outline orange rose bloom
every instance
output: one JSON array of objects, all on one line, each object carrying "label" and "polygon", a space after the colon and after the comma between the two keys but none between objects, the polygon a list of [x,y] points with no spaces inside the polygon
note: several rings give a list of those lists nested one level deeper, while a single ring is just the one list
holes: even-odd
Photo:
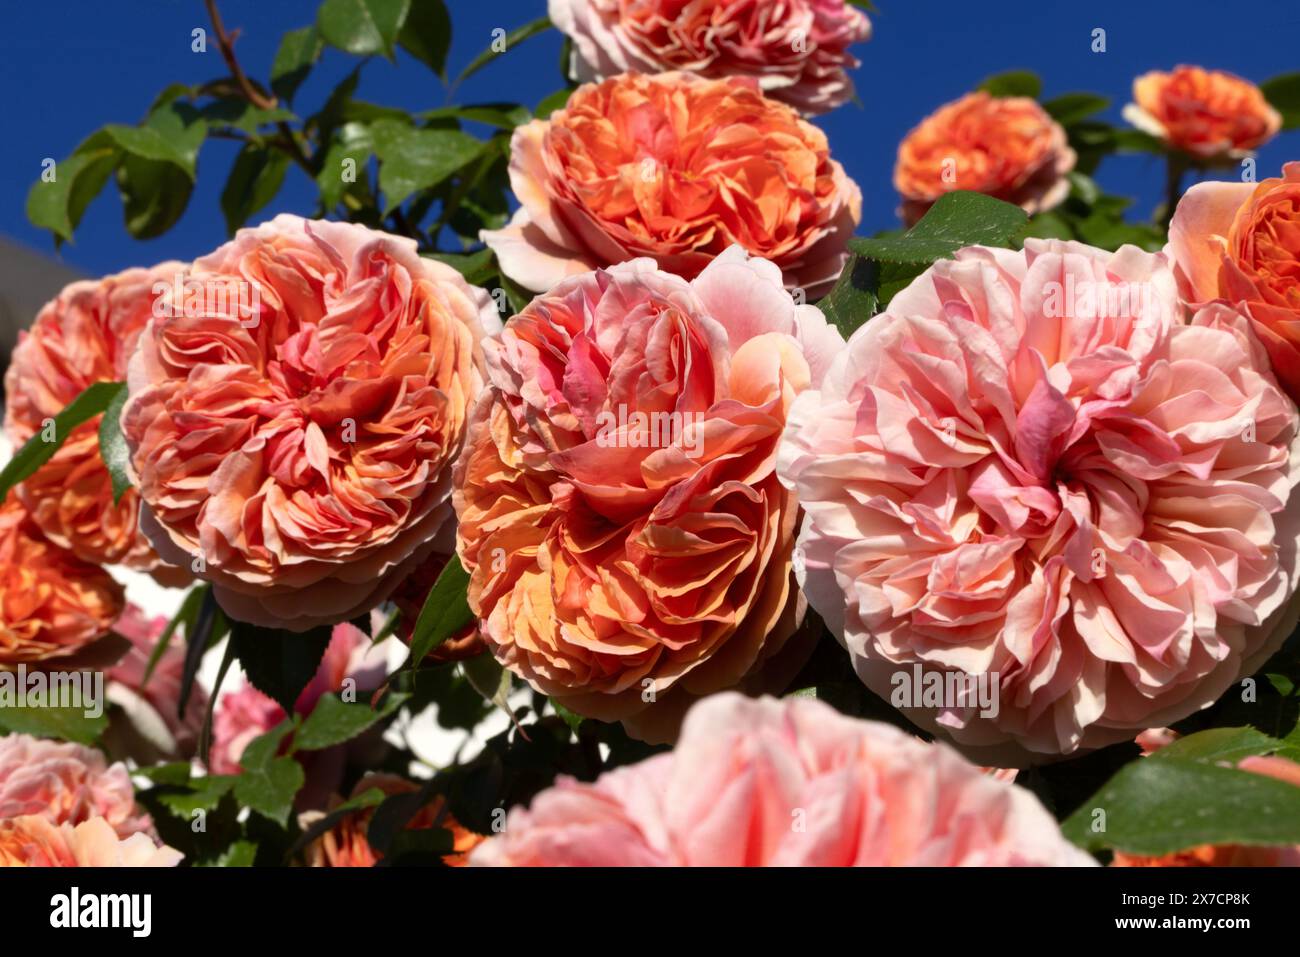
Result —
[{"label": "orange rose bloom", "polygon": [[1194,304],[1220,298],[1237,304],[1251,318],[1253,329],[1269,352],[1275,374],[1293,399],[1300,401],[1300,161],[1285,165],[1282,178],[1269,178],[1259,183],[1207,182],[1195,185],[1182,197],[1171,223],[1167,252],[1175,262],[1182,295]]},{"label": "orange rose bloom", "polygon": [[[41,310],[30,330],[22,333],[5,378],[6,400],[5,431],[16,450],[92,383],[125,380],[128,360],[142,329],[151,318],[157,282],[169,286],[186,266],[170,261],[150,269],[130,269],[98,281],[73,282]],[[123,564],[142,571],[157,571],[170,583],[180,584],[189,578],[188,571],[165,567],[138,528],[139,496],[130,488],[114,506],[110,478],[99,453],[98,430],[102,416],[97,415],[74,430],[55,455],[18,489],[40,530],[52,541],[94,564]]]},{"label": "orange rose bloom", "polygon": [[1124,117],[1136,127],[1164,141],[1170,146],[1204,159],[1238,156],[1261,145],[1273,137],[1281,127],[1281,116],[1268,103],[1257,85],[1232,74],[1189,66],[1178,66],[1170,73],[1151,71],[1137,78],[1133,85],[1134,102],[1125,108]]},{"label": "orange rose bloom", "polygon": [[473,411],[467,447],[456,467],[459,553],[471,580],[468,596],[485,642],[499,661],[530,684],[579,714],[624,722],[630,732],[647,740],[671,740],[694,698],[733,686],[763,692],[803,646],[792,637],[805,608],[792,576],[792,547],[799,506],[774,469],[788,407],[802,389],[816,383],[843,341],[815,306],[794,304],[776,267],[733,246],[690,283],[641,258],[567,280],[510,319],[500,339],[485,345],[491,388]]},{"label": "orange rose bloom", "polygon": [[94,817],[74,826],[68,823],[57,825],[42,816],[28,815],[0,821],[0,867],[174,867],[184,856],[170,847],[157,844],[149,835],[138,833],[122,839],[102,817]]},{"label": "orange rose bloom", "polygon": [[44,538],[21,503],[12,495],[0,508],[0,670],[24,663],[66,658],[106,635],[124,606],[124,589],[99,567],[85,562]]},{"label": "orange rose bloom", "polygon": [[941,195],[954,190],[973,190],[1021,206],[1029,215],[1049,209],[1063,201],[1070,191],[1066,174],[1074,168],[1077,156],[1068,144],[1065,132],[1033,99],[1021,97],[997,98],[978,90],[940,108],[907,135],[899,148],[893,182],[904,200],[900,213],[908,224],[916,222]]},{"label": "orange rose bloom", "polygon": [[[308,846],[305,854],[310,867],[373,867],[383,858],[368,842],[366,834],[374,812],[372,807],[348,814]],[[466,866],[470,852],[487,838],[465,828],[448,812],[444,812],[445,803],[442,798],[437,798],[418,812],[406,825],[407,830],[429,829],[437,822],[439,827],[450,832],[453,837],[453,850],[442,858],[446,865],[455,867]],[[371,773],[359,780],[352,791],[354,797],[376,787],[389,796],[418,791],[417,784],[391,774]],[[325,815],[318,812],[309,812],[300,816],[300,824],[305,830]]]},{"label": "orange rose bloom", "polygon": [[522,207],[504,230],[483,232],[507,276],[532,291],[546,291],[566,277],[640,256],[654,257],[662,268],[690,279],[732,243],[778,264],[788,287],[803,287],[812,298],[835,282],[846,258],[846,244],[860,219],[861,193],[831,156],[825,134],[784,104],[765,98],[750,79],[709,80],[686,72],[653,75],[625,74],[575,89],[563,110],[515,129],[511,145],[510,179]]}]

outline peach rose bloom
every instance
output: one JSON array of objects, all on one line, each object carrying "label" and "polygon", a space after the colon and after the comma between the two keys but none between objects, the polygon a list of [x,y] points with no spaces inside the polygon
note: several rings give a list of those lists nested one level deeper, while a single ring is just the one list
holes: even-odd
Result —
[{"label": "peach rose bloom", "polygon": [[415,243],[356,225],[280,216],[258,227],[240,230],[233,241],[195,263],[187,281],[204,292],[145,328],[128,372],[130,395],[121,420],[143,500],[142,527],[162,556],[212,582],[217,600],[232,618],[297,631],[353,618],[383,601],[406,573],[431,552],[450,512],[450,465],[462,444],[467,408],[482,388],[480,338],[500,322],[488,293],[470,285],[452,268],[417,255]]},{"label": "peach rose bloom", "polygon": [[104,736],[105,746],[114,745],[142,764],[193,757],[208,707],[208,695],[198,684],[193,685],[183,717],[177,714],[185,656],[180,635],[176,635],[162,655],[148,681],[144,680],[150,658],[168,623],[164,615],[149,619],[135,604],[129,604],[114,625],[114,631],[130,641],[130,651],[106,673],[106,698],[120,708],[124,722],[113,721]]},{"label": "peach rose bloom", "polygon": [[1171,223],[1167,251],[1176,264],[1183,294],[1192,304],[1220,298],[1236,303],[1250,317],[1255,332],[1267,348],[1276,374],[1293,399],[1300,400],[1300,161],[1285,164],[1282,176],[1255,183],[1207,182],[1193,185],[1180,200]]},{"label": "peach rose bloom", "polygon": [[157,845],[149,836],[140,833],[121,838],[103,818],[91,818],[75,826],[67,823],[57,825],[40,816],[23,816],[0,821],[0,867],[174,867],[184,856],[170,847]]},{"label": "peach rose bloom", "polygon": [[871,37],[871,25],[865,13],[843,0],[693,0],[548,0],[550,20],[572,41],[570,74],[580,82],[604,79],[623,72],[656,73],[668,70],[681,70],[714,78],[745,77],[756,81],[765,94],[787,103],[806,114],[824,113],[853,98],[854,88],[847,71],[858,68],[859,62],[847,49]]},{"label": "peach rose bloom", "polygon": [[[1184,324],[1166,257],[1126,246],[1113,253],[1071,242],[1030,240],[1021,251],[971,247],[933,265],[852,337],[820,387],[796,399],[781,451],[780,474],[796,491],[807,516],[801,534],[801,582],[810,602],[849,651],[861,679],[885,700],[912,685],[911,720],[950,737],[980,764],[1009,766],[1129,739],[1142,728],[1172,723],[1211,703],[1279,646],[1295,623],[1300,500],[1292,490],[1300,474],[1297,408],[1278,387],[1246,318],[1224,304],[1207,305]],[[950,687],[940,707],[921,707],[918,671]],[[992,708],[975,702],[979,682],[998,697]]]},{"label": "peach rose bloom", "polygon": [[491,387],[473,412],[470,439],[455,472],[460,558],[472,576],[468,597],[485,641],[500,662],[539,690],[580,714],[624,722],[634,735],[669,741],[692,698],[748,681],[758,691],[770,677],[797,666],[805,642],[789,641],[804,613],[790,570],[798,503],[775,478],[775,455],[787,411],[799,391],[817,382],[843,341],[815,307],[794,304],[775,265],[733,246],[690,283],[641,259],[569,279],[510,319],[500,340],[486,346]]},{"label": "peach rose bloom", "polygon": [[1064,840],[1055,821],[1028,791],[986,775],[942,744],[928,744],[886,724],[849,718],[813,698],[749,699],[733,692],[710,697],[691,709],[675,750],[606,773],[589,785],[564,776],[534,799],[529,809],[512,808],[501,835],[487,840],[470,858],[474,866],[1093,866],[1093,859]]},{"label": "peach rose bloom", "polygon": [[[374,813],[374,808],[367,808],[347,815],[309,845],[304,853],[309,867],[374,867],[383,858],[367,841],[367,832]],[[454,867],[467,866],[469,853],[486,839],[482,836],[468,830],[445,811],[443,798],[437,797],[412,817],[405,826],[409,830],[429,829],[435,822],[453,835],[453,851],[442,856],[443,864]],[[419,791],[419,787],[411,781],[386,773],[369,773],[361,778],[353,789],[353,798],[375,787],[389,796]],[[300,826],[305,831],[325,816],[323,812],[313,811],[299,815]],[[334,804],[340,803],[336,797]]]},{"label": "peach rose bloom", "polygon": [[138,833],[152,833],[152,823],[148,814],[136,805],[133,788],[127,767],[121,763],[108,764],[99,751],[75,743],[38,739],[21,733],[0,737],[0,820],[37,814],[56,824],[79,824],[92,818],[104,819],[122,838]]},{"label": "peach rose bloom", "polygon": [[942,107],[909,132],[900,145],[894,172],[894,185],[904,200],[899,213],[909,225],[917,221],[941,195],[954,190],[968,190],[983,193],[1020,206],[1031,215],[1060,205],[1071,189],[1066,174],[1073,170],[1078,156],[1069,146],[1064,129],[1032,98],[1016,97],[997,98],[978,90]]},{"label": "peach rose bloom", "polygon": [[[1112,867],[1243,867],[1300,866],[1300,846],[1267,847],[1235,845],[1202,845],[1165,855],[1151,856],[1114,852]],[[1300,764],[1278,756],[1248,756],[1235,765],[1240,770],[1270,776],[1300,788]],[[1136,739],[1145,756],[1173,742],[1179,735],[1167,728],[1145,730]]]},{"label": "peach rose bloom", "polygon": [[[359,629],[349,623],[342,623],[333,627],[331,639],[313,678],[302,690],[295,702],[294,712],[303,718],[312,712],[323,695],[337,693],[350,686],[359,700],[379,687],[387,673],[383,650]],[[276,701],[246,682],[242,686],[220,697],[214,714],[212,747],[208,756],[209,770],[215,774],[241,774],[240,759],[247,745],[282,722],[286,716],[284,710]],[[301,753],[296,756],[305,763],[309,778],[330,778],[342,770],[340,762],[333,760],[343,752],[333,748],[322,751]],[[319,792],[331,781],[313,780],[313,790]],[[344,684],[350,678],[353,685]]]},{"label": "peach rose bloom", "polygon": [[1170,146],[1204,160],[1241,157],[1273,138],[1281,128],[1282,117],[1266,100],[1257,85],[1230,73],[1179,65],[1172,72],[1152,71],[1137,78],[1133,85],[1134,102],[1125,107],[1123,117],[1140,129],[1160,139]]},{"label": "peach rose bloom", "polygon": [[[149,269],[132,269],[95,281],[71,283],[40,311],[30,330],[21,332],[5,377],[5,432],[16,450],[93,383],[125,380],[128,359],[159,298],[154,286],[168,286],[187,268],[180,262],[167,262]],[[165,568],[138,528],[139,497],[131,488],[113,505],[110,476],[99,454],[98,433],[101,414],[76,427],[53,457],[17,489],[45,536],[94,564],[124,564],[139,571],[158,572],[169,585],[188,581],[188,571]]]},{"label": "peach rose bloom", "polygon": [[0,669],[11,670],[20,663],[66,660],[106,636],[124,605],[124,589],[100,567],[87,563],[44,537],[17,496],[10,496],[0,507]]},{"label": "peach rose bloom", "polygon": [[785,105],[766,99],[749,80],[710,80],[679,72],[649,76],[626,74],[576,89],[563,110],[515,129],[511,143],[510,180],[521,207],[505,229],[481,233],[508,277],[531,291],[545,292],[567,277],[641,256],[655,258],[661,268],[690,280],[733,243],[780,266],[787,287],[800,287],[813,299],[835,282],[847,257],[846,244],[860,219],[861,193],[830,154],[825,135]]}]

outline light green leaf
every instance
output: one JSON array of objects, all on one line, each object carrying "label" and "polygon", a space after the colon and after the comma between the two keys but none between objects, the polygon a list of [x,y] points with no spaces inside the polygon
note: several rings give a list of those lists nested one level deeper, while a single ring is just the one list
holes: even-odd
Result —
[{"label": "light green leaf", "polygon": [[101,139],[97,147],[78,152],[54,166],[54,181],[38,180],[29,190],[26,208],[27,217],[36,226],[50,230],[61,241],[70,240],[89,203],[101,190],[116,167],[121,154],[117,147]]},{"label": "light green leaf", "polygon": [[23,733],[43,738],[75,742],[85,745],[93,745],[108,725],[107,713],[94,717],[86,717],[85,709],[70,707],[0,707],[0,729],[10,733]]},{"label": "light green leaf", "polygon": [[241,773],[237,778],[234,788],[235,798],[251,809],[282,826],[286,824],[293,805],[294,798],[305,782],[303,768],[292,757],[276,757],[277,750],[285,737],[293,728],[293,721],[287,718],[280,725],[249,743],[240,757]]},{"label": "light green leaf", "polygon": [[125,383],[118,383],[119,388],[106,408],[99,425],[99,443],[100,455],[110,475],[114,505],[118,504],[125,491],[131,487],[127,466],[129,455],[128,449],[120,427],[120,416],[128,397],[128,392]]},{"label": "light green leaf", "polygon": [[120,148],[130,155],[146,160],[172,164],[183,170],[192,181],[195,173],[195,164],[184,143],[179,145],[162,132],[152,127],[135,127],[118,124],[110,124],[103,129]]},{"label": "light green leaf", "polygon": [[320,750],[340,744],[357,737],[379,721],[395,713],[411,695],[393,692],[388,694],[378,708],[372,708],[368,701],[344,702],[340,696],[332,694],[323,695],[295,733],[293,742],[294,750],[309,751]]},{"label": "light green leaf", "polygon": [[271,69],[271,87],[276,96],[290,103],[294,95],[320,56],[323,45],[320,35],[313,25],[287,32],[282,38]]},{"label": "light green leaf", "polygon": [[[542,17],[505,34],[499,44],[494,36],[492,43],[469,63],[456,80],[457,85],[501,55],[507,53],[518,44],[549,29],[553,25],[549,17]],[[500,50],[494,49],[494,46],[501,46]]]},{"label": "light green leaf", "polygon": [[381,120],[372,126],[376,154],[380,160],[379,185],[385,196],[384,214],[389,213],[411,195],[438,185],[477,157],[484,146],[482,142],[458,130],[427,130],[415,129],[393,120]]},{"label": "light green leaf", "polygon": [[117,382],[98,382],[89,386],[53,418],[52,441],[45,441],[45,429],[37,431],[16,453],[0,473],[0,501],[4,500],[13,486],[27,479],[52,457],[77,427],[105,411],[125,384]]},{"label": "light green leaf", "polygon": [[973,245],[1005,246],[1027,222],[1027,215],[1019,207],[979,193],[959,190],[947,193],[940,197],[920,221],[901,237],[873,238],[856,238],[849,241],[850,248],[861,255],[881,261],[900,263],[929,264],[938,259],[949,257],[960,248]]},{"label": "light green leaf", "polygon": [[425,657],[453,635],[474,621],[474,616],[468,604],[467,594],[470,577],[463,567],[458,557],[453,555],[442,571],[426,599],[416,622],[410,641],[410,662],[412,667],[417,667]]},{"label": "light green leaf", "polygon": [[324,0],[318,10],[316,27],[325,41],[338,48],[358,56],[381,54],[390,59],[394,56],[394,46],[410,9],[410,0]]}]

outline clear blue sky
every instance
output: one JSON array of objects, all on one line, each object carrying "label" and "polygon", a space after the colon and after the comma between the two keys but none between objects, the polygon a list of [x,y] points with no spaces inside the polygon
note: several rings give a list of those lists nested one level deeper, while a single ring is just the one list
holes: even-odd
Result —
[{"label": "clear blue sky", "polygon": [[[1257,82],[1283,72],[1300,70],[1300,4],[1294,0],[1111,0],[977,3],[948,0],[876,0],[875,37],[857,50],[864,63],[855,74],[863,107],[849,105],[818,121],[829,135],[833,153],[864,190],[864,234],[897,225],[890,171],[900,138],[925,114],[973,87],[986,75],[1012,68],[1030,68],[1043,76],[1045,96],[1088,89],[1113,98],[1107,117],[1117,123],[1134,75],[1184,62],[1231,70]],[[198,83],[225,72],[214,44],[205,55],[190,52],[190,30],[208,24],[201,0],[6,0],[0,47],[4,142],[0,155],[0,231],[41,250],[53,251],[49,236],[26,222],[24,200],[45,156],[64,159],[85,135],[104,122],[138,122],[155,94],[170,82]],[[171,258],[188,259],[209,251],[226,239],[218,198],[236,150],[233,143],[212,141],[201,150],[198,186],[183,219],[165,236],[142,243],[131,239],[122,225],[121,205],[112,184],[89,209],[74,243],[61,252],[65,261],[94,275]],[[530,41],[466,82],[458,102],[522,101],[531,106],[561,85],[558,69],[560,37],[553,31]],[[236,48],[247,70],[264,79],[283,32],[314,20],[316,0],[221,0],[226,25],[243,29]],[[455,25],[450,65],[454,74],[490,41],[493,27],[513,28],[544,13],[545,0],[448,0]],[[365,67],[359,96],[372,101],[420,110],[443,104],[447,92],[425,66],[400,53],[396,66],[378,60]],[[1135,197],[1143,216],[1158,202],[1163,173],[1158,160],[1143,155],[1107,159],[1097,175],[1106,190]],[[329,50],[296,99],[305,110],[312,111],[355,60]],[[282,211],[311,212],[316,189],[299,170],[291,167],[282,194],[263,216]],[[1288,159],[1300,159],[1299,131],[1283,134],[1260,153],[1260,176],[1273,175]],[[1107,29],[1107,53],[1090,52],[1091,30]]]}]

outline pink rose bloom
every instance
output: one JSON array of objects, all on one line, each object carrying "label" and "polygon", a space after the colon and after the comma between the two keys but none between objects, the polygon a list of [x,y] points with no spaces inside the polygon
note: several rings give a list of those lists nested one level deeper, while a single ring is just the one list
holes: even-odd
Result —
[{"label": "pink rose bloom", "polygon": [[123,838],[138,833],[153,833],[149,815],[137,806],[128,770],[122,762],[109,765],[99,751],[75,743],[38,739],[25,734],[11,734],[0,738],[0,820],[27,815],[39,815],[56,824],[79,824],[92,818],[102,818]]},{"label": "pink rose bloom", "polygon": [[1063,838],[1054,820],[1029,792],[984,774],[942,744],[928,744],[883,723],[851,719],[813,698],[749,699],[733,692],[710,697],[692,708],[675,751],[606,773],[589,785],[566,777],[534,799],[529,809],[512,808],[502,834],[483,843],[470,858],[474,865],[520,866],[1091,866],[1094,861]]},{"label": "pink rose bloom", "polygon": [[0,867],[175,867],[183,857],[179,851],[157,843],[142,832],[122,838],[104,818],[94,817],[75,825],[69,823],[55,824],[42,816],[28,815],[0,821]]},{"label": "pink rose bloom", "polygon": [[[322,696],[350,688],[356,692],[356,700],[364,701],[367,693],[378,688],[386,675],[384,651],[365,634],[348,622],[334,626],[332,637],[313,678],[300,693],[295,703],[295,713],[304,717],[312,712]],[[248,683],[219,698],[213,724],[213,742],[208,758],[209,771],[214,774],[241,774],[240,758],[250,742],[280,724],[286,717],[283,707]],[[309,780],[300,796],[300,802],[308,807],[325,798],[337,788],[343,769],[346,746],[298,754]]]},{"label": "pink rose bloom", "polygon": [[[778,468],[804,507],[802,582],[810,602],[848,649],[864,682],[923,726],[947,734],[980,763],[1007,765],[1130,739],[1142,728],[1172,723],[1211,703],[1279,646],[1295,621],[1297,521],[1297,411],[1279,388],[1245,317],[1223,304],[1210,304],[1182,323],[1173,274],[1165,257],[1126,246],[1114,254],[1075,243],[1029,239],[1022,252],[971,247],[933,265],[852,337],[818,389],[796,400]],[[920,701],[926,679],[945,689],[938,700]]]},{"label": "pink rose bloom", "polygon": [[[149,269],[134,268],[99,280],[72,283],[41,309],[30,329],[21,332],[5,377],[5,433],[16,449],[43,429],[46,421],[59,413],[91,384],[124,380],[130,355],[159,298],[159,289],[167,287],[187,268],[180,262],[167,262]],[[74,429],[51,459],[18,487],[18,494],[47,538],[85,561],[100,565],[119,564],[155,574],[166,584],[182,584],[190,578],[189,570],[165,567],[138,528],[139,496],[129,488],[114,505],[109,473],[99,454],[98,431],[102,415],[96,415]]]},{"label": "pink rose bloom", "polygon": [[130,603],[114,625],[114,631],[131,642],[131,650],[106,673],[106,697],[121,708],[126,722],[124,727],[113,721],[107,734],[127,753],[142,764],[193,756],[207,710],[208,696],[200,686],[194,684],[183,718],[177,715],[185,656],[179,636],[175,637],[158,662],[147,683],[144,679],[151,656],[169,621],[162,615],[149,620],[140,608]]},{"label": "pink rose bloom", "polygon": [[824,113],[851,99],[855,91],[847,72],[860,64],[847,48],[870,38],[872,26],[865,13],[843,0],[693,0],[548,0],[550,20],[573,41],[570,74],[581,83],[626,72],[655,73],[677,69],[716,78],[743,77],[754,79],[767,95],[787,103],[806,114]]},{"label": "pink rose bloom", "polygon": [[482,389],[480,338],[500,320],[486,291],[469,286],[454,269],[417,255],[415,243],[352,224],[308,221],[284,214],[258,227],[240,230],[233,241],[194,263],[183,298],[145,328],[129,368],[130,397],[121,420],[144,505],[142,527],[162,556],[212,582],[218,602],[235,619],[298,631],[351,618],[378,604],[432,550],[450,512],[450,465],[462,443],[468,405]]},{"label": "pink rose bloom", "polygon": [[750,81],[738,78],[712,80],[681,72],[648,76],[629,72],[573,91],[564,109],[516,128],[511,140],[510,181],[521,206],[506,228],[481,233],[508,277],[531,291],[545,292],[565,278],[639,257],[653,257],[662,269],[690,280],[734,243],[780,267],[787,288],[801,287],[811,299],[833,286],[847,258],[846,244],[860,220],[861,192],[831,155],[825,134],[784,104],[765,98]]},{"label": "pink rose bloom", "polygon": [[624,723],[644,740],[670,741],[694,697],[741,685],[756,693],[781,688],[776,676],[791,679],[817,636],[795,631],[805,612],[790,567],[798,504],[775,476],[776,453],[789,407],[800,390],[818,381],[844,341],[815,306],[798,305],[784,289],[776,266],[732,246],[690,283],[642,258],[570,279],[526,307],[487,348],[491,388],[473,411],[470,437],[456,471],[459,555],[471,578],[468,595],[484,641],[502,665],[577,713]]}]

